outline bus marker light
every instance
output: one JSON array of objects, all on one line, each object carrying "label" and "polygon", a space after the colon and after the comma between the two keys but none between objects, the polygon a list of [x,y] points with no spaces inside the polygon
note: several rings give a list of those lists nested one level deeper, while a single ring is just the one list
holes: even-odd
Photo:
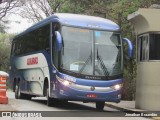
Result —
[{"label": "bus marker light", "polygon": [[121,99],[121,94],[120,95],[119,93],[118,98]]},{"label": "bus marker light", "polygon": [[60,94],[64,94],[64,90],[61,90],[60,88]]}]

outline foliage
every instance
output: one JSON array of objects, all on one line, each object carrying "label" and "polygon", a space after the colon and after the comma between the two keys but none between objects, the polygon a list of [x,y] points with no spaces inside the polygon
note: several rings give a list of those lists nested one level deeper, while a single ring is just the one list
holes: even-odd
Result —
[{"label": "foliage", "polygon": [[6,31],[5,30],[6,28],[4,24],[2,22],[0,25],[0,33],[5,33]]},{"label": "foliage", "polygon": [[15,13],[14,9],[17,8],[18,8],[23,5],[23,0],[0,0],[0,33],[5,33],[7,28],[5,25],[10,21],[4,19],[4,17],[8,14],[14,14],[12,13],[16,14]]},{"label": "foliage", "polygon": [[35,23],[51,15],[52,13],[52,9],[50,9],[50,7],[47,1],[48,0],[26,0],[23,7],[20,9],[22,9],[20,15],[21,17],[26,18],[27,18],[31,21]]},{"label": "foliage", "polygon": [[20,14],[23,18],[27,18],[31,21],[35,23],[55,13],[55,12],[59,12],[63,10],[60,10],[67,5],[68,1],[69,0],[26,0],[24,6],[22,8],[21,14]]},{"label": "foliage", "polygon": [[21,1],[23,0],[19,1],[21,0],[1,0],[0,5],[0,20],[2,20],[2,18],[6,16],[6,15],[10,13],[14,13],[14,11],[12,11],[13,9],[21,6],[23,2]]},{"label": "foliage", "polygon": [[69,0],[47,0],[51,9],[52,9],[52,14],[56,12],[60,12],[62,8],[66,6],[67,5]]},{"label": "foliage", "polygon": [[0,34],[0,70],[4,71],[8,71],[9,65],[9,59],[11,44],[11,42],[14,36],[15,35],[9,34]]}]

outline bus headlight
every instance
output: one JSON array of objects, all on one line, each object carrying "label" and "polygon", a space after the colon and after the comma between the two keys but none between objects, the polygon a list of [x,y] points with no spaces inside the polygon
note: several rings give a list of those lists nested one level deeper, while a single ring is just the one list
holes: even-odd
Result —
[{"label": "bus headlight", "polygon": [[56,75],[57,80],[64,85],[67,86],[74,84],[74,83],[67,80],[61,78],[57,76]]},{"label": "bus headlight", "polygon": [[114,88],[112,89],[118,90],[122,88],[122,84],[117,84],[111,87]]},{"label": "bus headlight", "polygon": [[67,86],[71,83],[69,81],[65,80],[64,80],[63,84],[66,86]]}]

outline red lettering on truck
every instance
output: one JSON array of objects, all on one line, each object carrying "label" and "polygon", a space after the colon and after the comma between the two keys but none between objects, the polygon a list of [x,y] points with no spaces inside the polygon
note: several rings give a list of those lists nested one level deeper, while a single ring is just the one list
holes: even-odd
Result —
[{"label": "red lettering on truck", "polygon": [[31,57],[33,58],[28,58],[27,61],[27,65],[33,65],[38,64],[38,57]]}]

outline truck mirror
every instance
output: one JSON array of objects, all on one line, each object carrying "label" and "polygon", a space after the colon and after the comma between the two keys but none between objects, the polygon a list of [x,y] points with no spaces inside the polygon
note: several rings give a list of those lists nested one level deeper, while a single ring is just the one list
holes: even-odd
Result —
[{"label": "truck mirror", "polygon": [[133,57],[133,43],[131,42],[132,41],[126,38],[123,38],[123,42],[126,43],[127,43],[128,47],[128,55],[131,60]]},{"label": "truck mirror", "polygon": [[59,52],[62,48],[62,37],[59,31],[55,31],[56,37],[56,45],[58,49]]}]

